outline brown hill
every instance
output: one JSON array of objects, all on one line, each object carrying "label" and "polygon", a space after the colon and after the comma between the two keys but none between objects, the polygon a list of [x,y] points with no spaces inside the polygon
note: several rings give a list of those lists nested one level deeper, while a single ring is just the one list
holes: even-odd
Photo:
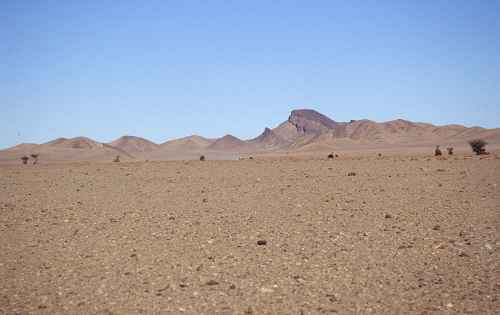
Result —
[{"label": "brown hill", "polygon": [[196,135],[192,135],[187,137],[172,140],[165,142],[160,145],[161,150],[168,150],[172,151],[175,150],[194,151],[198,151],[206,149],[210,145],[215,142],[215,140],[206,138]]},{"label": "brown hill", "polygon": [[390,147],[429,146],[438,144],[467,146],[467,141],[476,138],[484,139],[494,145],[500,145],[500,129],[486,129],[478,127],[469,128],[458,125],[437,126],[426,123],[412,122],[407,120],[399,119],[381,123],[368,120],[352,120],[348,122],[337,122],[313,110],[299,110],[291,112],[289,119],[271,131],[278,136],[290,142],[286,150],[313,151],[348,147],[352,148],[381,147],[386,146]]},{"label": "brown hill", "polygon": [[153,142],[143,138],[134,136],[123,136],[109,143],[113,147],[124,151],[134,156],[139,155],[146,152],[151,152],[159,148],[159,145]]},{"label": "brown hill", "polygon": [[216,140],[206,148],[209,150],[220,151],[231,151],[229,152],[245,150],[249,148],[250,147],[247,142],[244,141],[238,138],[228,134],[223,137]]},{"label": "brown hill", "polygon": [[300,110],[293,110],[288,120],[292,124],[296,127],[297,131],[304,134],[311,133],[317,134],[333,129],[337,128],[339,124],[328,117],[314,110],[308,109],[302,109]]},{"label": "brown hill", "polygon": [[32,150],[38,146],[38,144],[30,143],[22,143],[13,147],[5,149],[4,151],[8,152],[13,151],[28,151]]},{"label": "brown hill", "polygon": [[63,138],[58,138],[49,142],[42,144],[43,146],[61,148],[83,149],[87,149],[102,148],[103,144],[86,137],[77,137],[69,139]]},{"label": "brown hill", "polygon": [[[489,141],[491,145],[500,144],[500,133],[499,129],[467,128],[463,126],[456,125],[446,126],[435,126],[431,124],[410,122],[402,119],[379,123],[368,120],[354,120],[348,123],[338,123],[338,126],[328,131],[323,132],[316,136],[305,141],[300,142],[304,137],[294,140],[295,147],[302,151],[315,150],[322,148],[330,148],[357,147],[361,148],[374,147],[406,147],[442,145],[455,145],[466,147],[469,140],[479,138]],[[341,129],[339,133],[339,125]]]},{"label": "brown hill", "polygon": [[190,136],[178,139],[170,140],[159,145],[157,149],[151,152],[144,154],[143,157],[148,159],[157,160],[167,160],[194,159],[198,159],[200,155],[205,154],[207,147],[216,140],[206,138],[196,135]]},{"label": "brown hill", "polygon": [[38,145],[36,144],[20,145],[6,150],[0,151],[0,161],[8,163],[18,163],[21,156],[35,154],[39,154],[39,163],[53,162],[58,161],[111,161],[118,155],[123,159],[129,159],[133,157],[126,152],[120,149],[107,144],[100,143],[89,138],[83,137],[70,138],[72,139],[60,138]]},{"label": "brown hill", "polygon": [[280,136],[276,132],[266,127],[262,134],[255,138],[248,141],[248,143],[252,145],[256,148],[263,149],[274,149],[283,148],[291,144],[291,141],[286,140]]}]

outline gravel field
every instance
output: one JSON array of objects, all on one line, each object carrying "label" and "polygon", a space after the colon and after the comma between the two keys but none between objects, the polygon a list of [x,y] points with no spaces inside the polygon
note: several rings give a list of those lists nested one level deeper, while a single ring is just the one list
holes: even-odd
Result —
[{"label": "gravel field", "polygon": [[344,157],[334,160],[306,158],[274,158],[237,161],[141,162],[103,163],[91,162],[39,165],[1,165],[0,171],[0,314],[496,314],[500,309],[500,161],[496,158],[481,159],[458,156],[442,159],[393,155],[385,157]]}]

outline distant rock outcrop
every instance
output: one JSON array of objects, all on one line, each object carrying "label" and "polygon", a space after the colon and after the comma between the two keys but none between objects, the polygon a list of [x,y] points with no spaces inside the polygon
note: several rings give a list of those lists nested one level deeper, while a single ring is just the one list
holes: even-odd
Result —
[{"label": "distant rock outcrop", "polygon": [[253,144],[256,148],[267,149],[276,149],[285,147],[289,145],[291,141],[286,140],[280,136],[270,128],[265,128],[261,135],[255,138],[248,141],[248,143]]},{"label": "distant rock outcrop", "polygon": [[314,110],[306,109],[302,109],[300,110],[293,110],[290,115],[288,120],[291,124],[295,126],[297,130],[300,134],[308,134],[312,133],[317,134],[331,130],[334,130],[339,124],[326,116]]}]

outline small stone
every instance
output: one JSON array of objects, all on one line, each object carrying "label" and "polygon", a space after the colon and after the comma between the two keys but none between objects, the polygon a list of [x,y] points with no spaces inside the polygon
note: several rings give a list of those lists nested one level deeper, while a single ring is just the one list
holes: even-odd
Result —
[{"label": "small stone", "polygon": [[257,243],[257,245],[262,246],[263,246],[267,245],[267,241],[265,240],[258,240]]},{"label": "small stone", "polygon": [[259,290],[263,293],[270,293],[274,292],[274,290],[270,288],[263,287]]},{"label": "small stone", "polygon": [[392,215],[390,214],[385,214],[385,218],[388,219],[392,218]]},{"label": "small stone", "polygon": [[214,286],[219,284],[220,283],[215,280],[210,280],[206,282],[206,285],[210,286]]},{"label": "small stone", "polygon": [[445,245],[442,243],[438,244],[436,247],[435,245],[435,249],[441,249],[445,248]]}]

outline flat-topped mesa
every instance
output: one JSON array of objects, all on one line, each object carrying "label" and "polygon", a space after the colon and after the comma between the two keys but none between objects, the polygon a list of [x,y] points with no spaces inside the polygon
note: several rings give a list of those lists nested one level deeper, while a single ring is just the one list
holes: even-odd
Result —
[{"label": "flat-topped mesa", "polygon": [[335,129],[339,124],[326,116],[314,110],[308,109],[303,109],[299,110],[293,110],[290,115],[288,121],[296,127],[298,132],[304,134],[319,134],[323,132]]}]

